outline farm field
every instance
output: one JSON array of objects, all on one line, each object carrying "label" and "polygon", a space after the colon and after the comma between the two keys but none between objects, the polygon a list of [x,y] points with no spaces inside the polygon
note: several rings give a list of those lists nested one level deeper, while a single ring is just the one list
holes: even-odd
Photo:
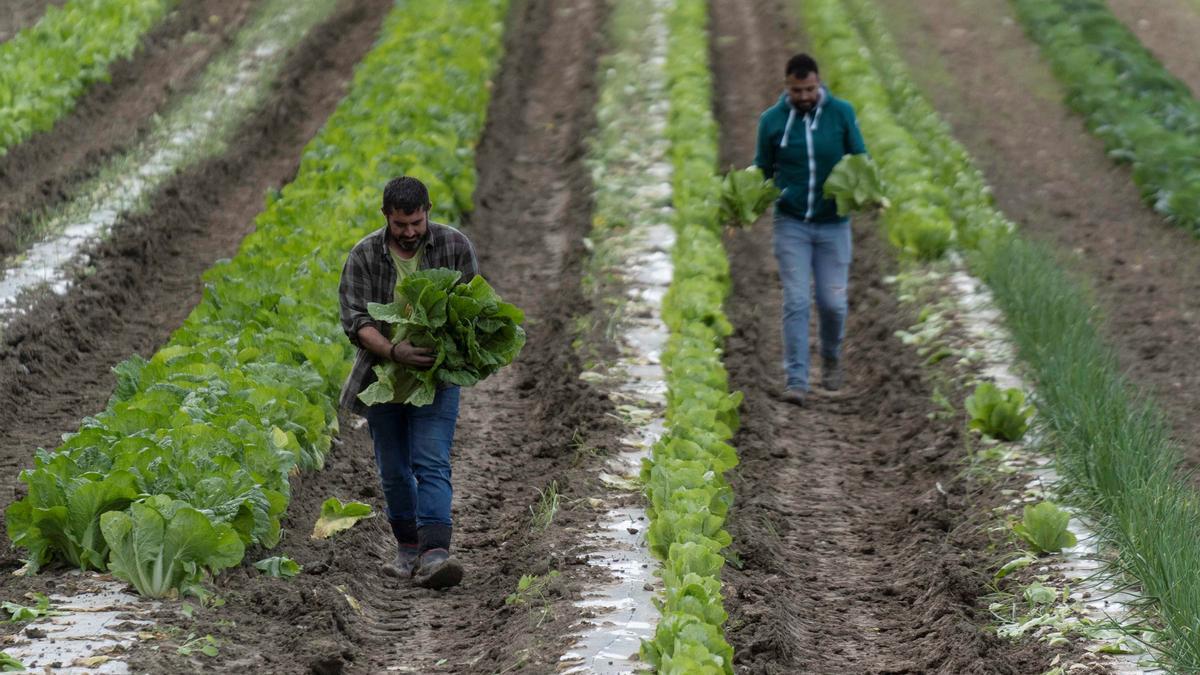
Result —
[{"label": "farm field", "polygon": [[[1185,542],[1199,531],[1200,377],[1190,365],[1200,331],[1200,207],[1178,196],[1200,186],[1195,158],[1162,154],[1175,171],[1153,172],[1131,138],[1195,139],[1187,96],[1200,94],[1200,60],[1187,36],[1200,29],[1200,6],[1192,0],[920,0],[311,0],[177,0],[52,122],[0,153],[0,286],[91,220],[108,221],[58,268],[34,269],[43,279],[0,300],[0,661],[53,672],[460,673],[1193,673],[1200,647],[1183,637],[1200,617],[1200,549]],[[424,589],[382,571],[397,555],[365,419],[336,406],[355,351],[338,324],[338,274],[353,243],[384,224],[377,207],[384,182],[406,172],[430,184],[433,219],[469,235],[486,282],[523,313],[524,346],[511,365],[463,391],[453,448],[453,554],[466,570],[461,586]],[[812,52],[832,93],[852,103],[890,206],[855,214],[842,389],[815,387],[802,407],[783,400],[783,302],[768,212],[737,228],[720,211],[725,171],[752,164],[759,114],[779,99],[787,57]],[[1111,56],[1109,39],[1141,41],[1147,53],[1113,82],[1159,82],[1182,102],[1167,111],[1130,108],[1136,129],[1112,133],[1070,78],[1079,55],[1061,56],[1058,29]],[[114,534],[150,510],[165,524],[185,513],[217,545],[167,561],[175,580],[127,583],[125,560],[150,554]],[[98,646],[76,644],[70,660],[34,655],[83,595],[104,584],[127,591]],[[1019,382],[1032,417],[1011,442],[988,438],[970,412],[980,381]],[[51,12],[102,0],[16,0],[0,12],[0,48]],[[326,539],[309,537],[331,498],[366,503],[374,515]],[[1047,499],[1067,507],[1050,546],[1031,533],[1030,507]],[[1101,16],[1093,33],[1057,24],[1049,6]],[[295,577],[274,579],[254,564],[277,555],[299,564]],[[1047,312],[1063,319],[1079,350],[1043,334]],[[1175,540],[1154,528],[1180,522]]]}]

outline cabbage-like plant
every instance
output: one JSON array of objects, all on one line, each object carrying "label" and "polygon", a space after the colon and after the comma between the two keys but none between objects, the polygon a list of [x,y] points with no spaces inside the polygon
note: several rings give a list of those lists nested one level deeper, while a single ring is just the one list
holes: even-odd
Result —
[{"label": "cabbage-like plant", "polygon": [[967,411],[971,416],[970,428],[978,430],[990,437],[1004,441],[1013,441],[1020,440],[1028,429],[1028,421],[1032,413],[1031,407],[1026,405],[1024,395],[1019,389],[1012,388],[1002,391],[992,383],[984,382],[978,385],[972,395],[967,398],[965,404]]},{"label": "cabbage-like plant", "polygon": [[1044,501],[1034,506],[1025,506],[1022,520],[1013,524],[1013,532],[1023,540],[1037,553],[1054,553],[1073,546],[1077,543],[1077,538],[1068,529],[1071,514],[1049,501]]}]

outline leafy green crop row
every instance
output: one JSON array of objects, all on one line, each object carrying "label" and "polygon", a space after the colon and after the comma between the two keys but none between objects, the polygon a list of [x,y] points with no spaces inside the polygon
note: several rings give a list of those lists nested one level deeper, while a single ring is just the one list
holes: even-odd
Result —
[{"label": "leafy green crop row", "polygon": [[37,132],[50,129],[61,116],[71,110],[77,97],[90,85],[107,78],[109,64],[133,53],[145,33],[161,19],[178,0],[72,0],[61,8],[50,6],[39,22],[0,45],[0,155]]},{"label": "leafy green crop row", "polygon": [[663,358],[668,383],[667,430],[641,471],[650,505],[647,510],[651,523],[647,536],[653,554],[662,560],[663,596],[657,603],[662,615],[653,640],[643,643],[643,656],[662,673],[732,673],[732,648],[724,638],[721,627],[726,619],[719,576],[725,560],[720,552],[732,542],[723,526],[734,495],[723,474],[738,463],[734,448],[727,443],[737,427],[741,393],[731,394],[722,361],[722,345],[732,329],[721,308],[730,286],[728,263],[720,237],[717,127],[711,115],[712,86],[708,63],[707,4],[701,0],[677,0],[668,20],[670,32],[667,63],[670,110],[668,129],[673,167],[673,195],[677,239],[673,253],[675,269],[672,284],[663,302],[662,315],[671,333]]},{"label": "leafy green crop row", "polygon": [[1067,103],[1085,116],[1089,126],[1104,142],[1112,158],[1132,163],[1133,177],[1147,203],[1170,220],[1200,236],[1200,104],[1185,85],[1170,74],[1111,11],[1104,0],[1012,0],[1030,36],[1039,44],[1067,92]]},{"label": "leafy green crop row", "polygon": [[480,134],[488,100],[486,84],[498,60],[505,0],[465,0],[453,3],[412,2],[401,2],[388,18],[378,44],[357,69],[351,91],[305,151],[296,180],[270,199],[237,256],[206,272],[204,298],[167,345],[147,361],[136,357],[116,367],[118,386],[105,411],[84,421],[82,428],[53,453],[38,450],[34,468],[22,473],[30,493],[7,510],[8,533],[15,544],[28,550],[33,569],[55,557],[82,568],[110,569],[152,596],[197,582],[203,575],[240,562],[245,545],[274,546],[281,537],[279,517],[288,505],[290,473],[321,468],[337,427],[335,403],[352,351],[336,319],[338,276],[349,249],[363,234],[382,225],[377,206],[382,185],[395,174],[415,175],[426,181],[441,217],[454,220],[469,207],[474,185],[473,142]]},{"label": "leafy green crop row", "polygon": [[[1121,376],[1114,353],[1099,337],[1092,301],[1051,252],[1016,235],[1014,226],[991,204],[990,192],[968,154],[950,136],[949,131],[913,84],[871,0],[806,0],[801,9],[817,45],[817,57],[831,65],[826,80],[861,109],[864,134],[890,185],[919,182],[907,190],[909,198],[931,202],[952,218],[958,241],[970,263],[991,288],[1039,389],[1037,405],[1073,502],[1092,513],[1105,539],[1117,546],[1119,568],[1141,582],[1142,596],[1151,601],[1161,619],[1162,649],[1184,671],[1200,670],[1200,578],[1194,572],[1200,568],[1200,496],[1177,476],[1178,458],[1160,411]],[[896,172],[886,156],[892,146],[878,142],[881,130],[898,140],[907,135],[929,151],[922,172]],[[905,198],[893,190],[894,203]],[[894,120],[882,119],[887,110]]]},{"label": "leafy green crop row", "polygon": [[992,210],[990,193],[978,171],[971,167],[964,150],[950,136],[945,125],[907,80],[892,80],[892,62],[884,57],[868,58],[860,52],[862,42],[854,18],[863,18],[861,3],[855,2],[853,12],[837,0],[804,3],[803,10],[819,59],[831,65],[824,77],[831,90],[850,96],[859,114],[859,122],[887,188],[891,206],[883,212],[883,223],[892,244],[917,259],[937,259],[953,246],[967,248],[977,246],[980,240],[1007,230],[1009,226]]}]

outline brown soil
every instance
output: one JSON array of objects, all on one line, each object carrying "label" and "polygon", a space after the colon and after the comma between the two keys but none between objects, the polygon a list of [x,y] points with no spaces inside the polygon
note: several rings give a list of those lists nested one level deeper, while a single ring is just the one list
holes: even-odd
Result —
[{"label": "brown soil", "polygon": [[133,57],[111,65],[109,82],[96,83],[77,102],[76,107],[47,132],[39,133],[0,157],[0,227],[0,259],[19,251],[31,239],[38,215],[69,198],[75,186],[94,175],[104,166],[104,158],[130,148],[150,127],[153,115],[164,108],[181,90],[185,91],[211,58],[229,44],[232,35],[245,21],[257,0],[198,0],[183,4],[147,35]]},{"label": "brown soil", "polygon": [[[617,449],[611,401],[578,379],[581,368],[571,346],[571,316],[590,311],[580,288],[580,269],[586,253],[581,241],[590,228],[590,181],[582,161],[596,93],[592,83],[606,6],[599,0],[529,0],[513,3],[505,54],[477,161],[480,176],[475,212],[464,228],[475,242],[484,272],[501,294],[526,310],[529,341],[517,364],[464,394],[455,452],[455,551],[468,570],[464,585],[443,593],[415,589],[381,574],[380,565],[394,554],[394,543],[382,517],[370,520],[328,542],[308,539],[322,502],[331,495],[383,505],[368,435],[355,418],[342,418],[342,434],[323,472],[294,478],[283,543],[274,552],[249,551],[246,564],[217,578],[215,590],[226,604],[187,619],[172,602],[156,617],[168,643],[142,643],[128,656],[136,672],[177,672],[211,669],[227,672],[382,672],[399,665],[409,672],[550,672],[566,649],[565,638],[580,612],[570,605],[588,574],[575,533],[594,524],[593,512],[572,506],[579,494],[593,494],[595,473],[579,443],[603,451]],[[99,408],[112,383],[97,370],[91,398],[80,402],[62,394],[74,371],[26,376],[25,387],[37,379],[53,381],[20,405],[37,406],[42,398],[56,399],[65,411],[48,424],[23,410],[19,420],[25,441],[7,451],[17,464],[27,464],[30,441],[45,442],[77,423],[78,411]],[[367,21],[348,24],[335,44],[317,41],[297,51],[323,60],[351,45],[356,59],[371,43],[366,27],[381,19],[391,0],[370,0]],[[544,603],[536,599],[523,607],[504,604],[522,574],[545,574],[552,569],[563,573]],[[287,555],[304,565],[304,574],[288,582],[263,578],[248,563],[273,554]],[[553,480],[563,498],[552,527],[532,533],[529,509]],[[241,156],[191,178],[227,190],[263,169],[241,169]],[[175,645],[189,633],[214,635],[221,643],[217,659],[195,661],[176,654]],[[287,101],[268,109],[295,112],[306,123],[320,123],[319,110]],[[119,350],[149,350],[166,335],[162,330],[154,341],[119,335]],[[146,273],[128,280],[130,290],[141,293],[162,285]],[[286,92],[314,91],[307,83],[289,77]],[[174,304],[196,289],[173,290]],[[11,557],[0,571],[17,565]],[[38,351],[46,360],[54,350]],[[296,145],[287,157],[300,156]]]},{"label": "brown soil", "polygon": [[1200,58],[1197,54],[1195,40],[1200,33],[1200,7],[1192,0],[1107,0],[1111,9],[1137,36],[1141,41],[1175,76],[1188,85],[1194,95],[1200,95]]},{"label": "brown soil", "polygon": [[[1016,645],[997,639],[985,625],[991,617],[979,606],[993,561],[983,553],[990,543],[984,531],[999,497],[960,475],[965,443],[957,423],[930,422],[934,408],[918,357],[892,334],[914,322],[881,279],[893,269],[891,253],[869,219],[858,224],[845,358],[848,380],[847,390],[831,395],[816,388],[806,408],[795,408],[774,398],[782,385],[780,319],[781,295],[766,221],[727,240],[735,283],[729,311],[736,330],[729,342],[727,360],[734,386],[746,393],[742,429],[734,440],[742,461],[733,478],[736,502],[728,524],[741,565],[726,567],[728,627],[738,673],[852,672],[857,673],[1028,673],[1048,670],[1054,653],[1037,645]],[[712,1],[718,117],[722,127],[722,163],[742,166],[753,156],[756,116],[779,96],[782,67],[800,33],[787,21],[793,6],[780,0]]]},{"label": "brown soil", "polygon": [[995,192],[997,205],[1030,236],[1046,241],[1063,251],[1067,266],[1095,287],[1106,322],[1106,336],[1116,348],[1122,369],[1136,382],[1152,392],[1168,415],[1176,437],[1193,465],[1200,461],[1200,421],[1194,413],[1200,403],[1200,372],[1192,366],[1200,329],[1200,241],[1182,229],[1170,225],[1144,205],[1126,167],[1115,165],[1106,155],[1101,143],[1087,132],[1081,119],[1066,109],[1059,86],[1006,4],[975,0],[926,0],[920,3],[883,0],[894,26],[893,32],[918,81],[978,163]]},{"label": "brown soil", "polygon": [[0,42],[6,41],[22,30],[33,25],[42,17],[49,6],[62,6],[67,0],[6,0],[4,9],[0,9]]}]

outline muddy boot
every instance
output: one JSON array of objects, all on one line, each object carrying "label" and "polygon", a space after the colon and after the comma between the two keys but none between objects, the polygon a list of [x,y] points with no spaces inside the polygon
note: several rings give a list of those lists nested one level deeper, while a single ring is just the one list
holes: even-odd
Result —
[{"label": "muddy boot", "polygon": [[463,575],[463,569],[460,563],[452,558],[446,549],[436,548],[424,552],[420,555],[412,579],[414,585],[431,589],[440,590],[455,586],[461,582]]},{"label": "muddy boot", "polygon": [[844,372],[839,359],[823,359],[822,374],[822,387],[827,390],[832,391],[836,391],[841,388],[844,383]]},{"label": "muddy boot", "polygon": [[413,544],[411,545],[398,545],[398,552],[395,560],[384,565],[384,573],[402,579],[411,579],[419,556],[417,545]]},{"label": "muddy boot", "polygon": [[384,564],[383,570],[386,574],[404,579],[410,579],[420,551],[418,532],[415,520],[393,520],[389,518],[389,522],[398,546],[398,552],[395,560]]},{"label": "muddy boot", "polygon": [[463,569],[460,563],[450,557],[449,550],[452,530],[451,526],[442,524],[430,524],[419,528],[418,535],[420,554],[412,577],[414,585],[426,588],[437,589],[449,588],[460,583],[463,575]]}]

